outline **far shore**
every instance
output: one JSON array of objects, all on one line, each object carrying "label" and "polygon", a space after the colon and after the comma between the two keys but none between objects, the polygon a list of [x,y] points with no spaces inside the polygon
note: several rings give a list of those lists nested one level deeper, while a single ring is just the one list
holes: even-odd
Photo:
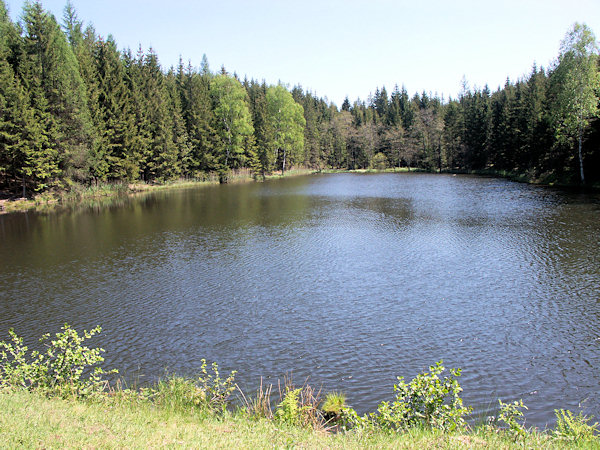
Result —
[{"label": "far shore", "polygon": [[[160,183],[145,183],[141,181],[130,183],[105,183],[89,186],[73,185],[70,190],[56,191],[49,191],[26,198],[19,197],[5,192],[0,192],[0,215],[15,212],[38,211],[48,211],[92,201],[110,203],[110,200],[121,196],[133,196],[168,189],[186,189],[221,184],[217,173],[210,173],[201,178],[193,179],[182,179]],[[413,168],[357,169],[353,170],[341,169],[311,169],[300,167],[289,170],[284,173],[276,172],[263,177],[254,175],[249,169],[242,169],[234,171],[227,177],[227,184],[233,184],[316,174],[341,173],[359,173],[363,174],[378,173],[440,173],[436,171],[430,172],[417,168]],[[547,176],[535,177],[529,174],[525,174],[487,169],[476,171],[442,171],[441,173],[459,175],[472,175],[503,178],[518,182],[552,187],[573,188],[582,188],[593,191],[600,191],[600,183],[596,183],[582,187],[580,184],[557,179]]]}]

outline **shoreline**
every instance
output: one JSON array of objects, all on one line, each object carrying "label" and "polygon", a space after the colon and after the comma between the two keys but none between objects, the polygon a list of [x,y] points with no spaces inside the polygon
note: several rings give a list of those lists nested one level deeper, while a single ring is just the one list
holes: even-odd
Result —
[{"label": "shoreline", "polygon": [[[32,198],[20,198],[16,196],[0,199],[0,215],[12,213],[35,211],[52,211],[62,208],[79,205],[89,201],[95,201],[110,204],[112,200],[122,197],[129,197],[146,194],[162,190],[173,189],[189,189],[220,184],[218,175],[210,172],[205,178],[189,180],[183,179],[162,183],[147,184],[143,182],[125,183],[107,183],[87,187],[75,184],[70,191],[48,192],[36,195]],[[256,179],[248,168],[231,173],[226,184],[237,184],[261,181]],[[286,171],[283,175],[276,173],[266,176],[265,180],[302,176],[316,173],[309,169],[299,168]]]},{"label": "shoreline", "polygon": [[[218,174],[210,173],[201,179],[183,179],[161,183],[148,184],[143,182],[125,183],[107,183],[87,187],[79,185],[73,185],[70,191],[48,192],[36,195],[32,198],[19,198],[15,196],[0,199],[0,215],[14,213],[33,211],[52,211],[62,208],[83,204],[87,201],[96,201],[102,203],[110,204],[112,200],[125,196],[129,197],[169,189],[187,189],[220,184]],[[507,179],[515,182],[554,188],[571,189],[578,189],[593,192],[600,192],[600,186],[598,182],[583,186],[578,183],[570,183],[547,176],[535,178],[527,174],[512,172],[492,170],[478,170],[466,171],[446,170],[441,172],[433,171],[427,171],[417,168],[409,169],[405,167],[400,168],[376,169],[326,169],[314,170],[300,167],[286,171],[283,175],[277,172],[266,176],[262,179],[258,179],[249,169],[243,169],[232,173],[225,184],[236,184],[318,174],[352,173],[359,174],[392,173],[419,173],[465,175]]]}]

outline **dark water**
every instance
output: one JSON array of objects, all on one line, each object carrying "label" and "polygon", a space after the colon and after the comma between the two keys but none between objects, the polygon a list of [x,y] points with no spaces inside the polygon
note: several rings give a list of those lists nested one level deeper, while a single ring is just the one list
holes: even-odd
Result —
[{"label": "dark water", "polygon": [[152,379],[167,370],[190,375],[200,367],[202,357],[239,372],[238,381],[250,392],[258,385],[261,375],[270,383],[292,370],[295,380],[346,392],[349,402],[363,413],[392,396],[396,376],[412,377],[441,358],[448,367],[461,367],[465,402],[482,414],[500,398],[506,401],[522,398],[528,406],[527,424],[542,426],[553,421],[554,408],[582,409],[589,414],[600,415],[600,198],[596,195],[560,191],[485,178],[403,174],[365,175],[342,174],[167,192],[128,201],[118,207],[43,215],[23,214],[0,217],[0,336],[4,338],[9,327],[30,338],[57,331],[65,321],[80,329],[101,325],[105,331],[95,342],[107,349],[106,366],[119,368],[127,376]]}]

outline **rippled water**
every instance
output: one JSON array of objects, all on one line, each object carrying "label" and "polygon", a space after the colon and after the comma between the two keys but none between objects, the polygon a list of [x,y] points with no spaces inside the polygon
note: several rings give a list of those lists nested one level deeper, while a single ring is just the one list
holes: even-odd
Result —
[{"label": "rippled water", "polygon": [[112,208],[41,215],[25,214],[0,216],[0,338],[11,327],[31,339],[69,322],[79,329],[102,325],[104,330],[97,343],[107,349],[106,367],[116,367],[131,378],[152,379],[168,370],[193,375],[204,358],[240,372],[237,380],[251,392],[263,376],[268,383],[293,370],[294,380],[346,392],[350,403],[363,413],[392,396],[396,376],[412,377],[441,358],[449,367],[461,367],[465,402],[483,415],[501,398],[505,401],[522,398],[528,406],[527,424],[542,426],[553,421],[553,408],[577,408],[581,402],[584,412],[600,415],[600,202],[598,194],[573,193],[485,178],[414,174],[338,174],[159,193]]}]

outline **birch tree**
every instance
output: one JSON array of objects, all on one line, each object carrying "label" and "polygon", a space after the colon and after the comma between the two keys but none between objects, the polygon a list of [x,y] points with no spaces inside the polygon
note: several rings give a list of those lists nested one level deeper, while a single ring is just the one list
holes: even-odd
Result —
[{"label": "birch tree", "polygon": [[214,106],[215,128],[220,138],[218,159],[222,162],[220,169],[226,171],[230,168],[231,160],[244,152],[244,138],[253,134],[254,130],[247,100],[247,94],[243,87],[238,80],[222,73],[210,81],[210,91]]},{"label": "birch tree", "polygon": [[304,129],[306,122],[304,117],[303,107],[294,101],[292,94],[284,86],[278,85],[269,87],[267,91],[267,105],[270,124],[273,131],[274,139],[273,143],[274,159],[281,164],[282,175],[285,172],[287,164],[291,165],[299,161],[303,161],[304,157],[303,153],[304,147]]},{"label": "birch tree", "polygon": [[576,23],[561,42],[560,53],[557,66],[552,75],[552,82],[554,98],[554,107],[552,113],[552,117],[558,142],[571,144],[573,140],[577,141],[578,154],[581,183],[585,183],[583,156],[583,137],[591,119],[598,116],[598,93],[600,86],[600,78],[598,68],[598,45],[591,29],[584,24]]}]

